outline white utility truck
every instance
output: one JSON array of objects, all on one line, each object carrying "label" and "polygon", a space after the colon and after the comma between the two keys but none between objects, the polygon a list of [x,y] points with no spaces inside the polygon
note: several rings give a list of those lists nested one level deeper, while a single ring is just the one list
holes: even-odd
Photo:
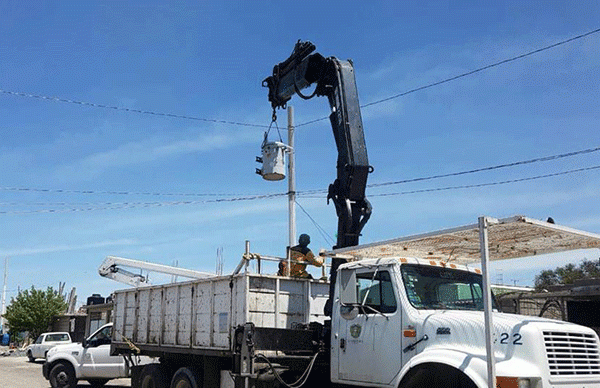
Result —
[{"label": "white utility truck", "polygon": [[47,359],[43,366],[42,371],[45,378],[49,380],[52,388],[75,387],[78,380],[87,380],[92,387],[100,387],[113,379],[130,377],[130,369],[132,365],[139,365],[154,362],[148,357],[126,357],[119,355],[111,355],[110,349],[112,336],[113,324],[109,323],[101,327],[81,343],[71,343],[54,346],[47,353]]},{"label": "white utility truck", "polygon": [[[340,249],[326,253],[332,257],[345,258],[349,262],[339,266],[330,318],[323,314],[329,288],[327,281],[269,275],[239,270],[250,260],[268,258],[250,252],[248,246],[238,269],[231,275],[117,291],[114,295],[114,326],[112,348],[114,354],[157,356],[161,363],[132,368],[132,387],[154,388],[209,387],[317,387],[335,384],[354,386],[403,388],[436,387],[484,388],[492,386],[504,388],[600,388],[600,341],[592,329],[565,322],[498,312],[491,296],[487,268],[488,260],[505,259],[551,252],[600,246],[600,236],[519,216],[501,220],[484,217],[477,224],[373,244]],[[481,255],[483,267],[474,266]]]},{"label": "white utility truck", "polygon": [[[264,256],[250,253],[248,245],[242,261],[231,276],[200,277],[190,281],[158,286],[137,287],[147,279],[138,276],[130,281],[136,288],[114,293],[114,328],[111,349],[114,354],[143,355],[160,358],[158,364],[132,367],[132,388],[183,388],[318,387],[336,385],[401,388],[443,387],[448,388],[600,388],[600,342],[591,329],[563,322],[500,313],[496,310],[490,289],[488,267],[489,260],[516,258],[555,251],[600,247],[600,236],[521,217],[499,220],[483,217],[474,225],[388,241],[381,244],[359,246],[359,237],[373,210],[365,195],[368,174],[374,170],[368,161],[352,62],[319,55],[312,43],[298,41],[290,57],[274,67],[273,74],[262,82],[268,89],[275,122],[277,108],[283,108],[295,93],[302,97],[327,96],[331,109],[330,120],[338,152],[336,180],[329,187],[327,198],[334,203],[338,219],[336,249],[325,254],[331,258],[330,281],[275,276],[241,270],[251,259],[264,260]],[[268,147],[285,145],[265,142],[263,146],[263,169],[257,171],[266,179],[279,179],[282,173],[272,173],[270,155],[282,155]],[[100,267],[100,273],[117,280],[129,276],[113,265]],[[316,83],[311,96],[301,94],[301,90]],[[472,265],[481,259],[481,270]]]}]

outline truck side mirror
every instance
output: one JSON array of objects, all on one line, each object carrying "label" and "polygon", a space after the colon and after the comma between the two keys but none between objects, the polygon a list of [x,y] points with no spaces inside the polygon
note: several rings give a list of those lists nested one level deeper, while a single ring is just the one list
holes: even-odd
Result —
[{"label": "truck side mirror", "polygon": [[82,341],[82,347],[85,348],[88,346],[88,342],[86,338],[85,337]]},{"label": "truck side mirror", "polygon": [[355,319],[358,315],[358,311],[359,312],[357,307],[352,305],[341,305],[340,308],[340,316],[345,319],[347,320],[351,320]]},{"label": "truck side mirror", "polygon": [[340,316],[347,320],[354,320],[358,315],[358,308],[356,307],[357,301],[356,273],[354,270],[346,269],[340,271],[338,275],[339,292],[340,300]]},{"label": "truck side mirror", "polygon": [[340,301],[342,305],[347,304],[357,304],[357,290],[356,271],[348,269],[345,269],[340,271],[338,278],[339,278],[338,285],[339,283],[339,293]]}]

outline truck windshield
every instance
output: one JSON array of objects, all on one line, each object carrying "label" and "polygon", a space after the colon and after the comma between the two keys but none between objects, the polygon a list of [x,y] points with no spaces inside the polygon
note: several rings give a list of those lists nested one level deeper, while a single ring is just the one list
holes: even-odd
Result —
[{"label": "truck windshield", "polygon": [[[432,266],[426,266],[410,264],[402,264],[401,269],[403,280],[409,301],[415,307],[419,309],[442,309],[465,310],[483,310],[482,276],[471,272]],[[493,301],[493,308],[496,308],[495,301]]]}]

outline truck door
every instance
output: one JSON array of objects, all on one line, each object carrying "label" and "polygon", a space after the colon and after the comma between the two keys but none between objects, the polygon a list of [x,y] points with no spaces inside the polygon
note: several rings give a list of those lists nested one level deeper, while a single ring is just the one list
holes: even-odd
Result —
[{"label": "truck door", "polygon": [[390,383],[400,370],[402,365],[401,332],[401,312],[397,302],[398,298],[392,279],[392,274],[389,268],[365,268],[356,270],[357,315],[354,319],[343,318],[340,314],[336,314],[338,321],[338,377],[340,381],[385,384]]},{"label": "truck door", "polygon": [[83,351],[81,365],[81,372],[82,376],[93,378],[114,378],[125,377],[125,371],[124,358],[121,356],[110,356],[110,347],[112,335],[112,326],[106,326],[95,333],[88,341]]}]

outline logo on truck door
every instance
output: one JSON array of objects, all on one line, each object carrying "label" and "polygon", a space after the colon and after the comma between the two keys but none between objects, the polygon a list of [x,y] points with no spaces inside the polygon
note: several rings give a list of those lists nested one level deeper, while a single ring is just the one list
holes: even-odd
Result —
[{"label": "logo on truck door", "polygon": [[355,324],[350,327],[350,333],[353,338],[357,338],[360,336],[362,327],[358,324]]}]

